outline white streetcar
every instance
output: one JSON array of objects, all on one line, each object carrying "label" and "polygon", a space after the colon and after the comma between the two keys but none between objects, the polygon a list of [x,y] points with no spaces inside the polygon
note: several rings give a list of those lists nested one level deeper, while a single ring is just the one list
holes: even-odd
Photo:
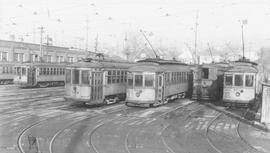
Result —
[{"label": "white streetcar", "polygon": [[106,59],[92,59],[88,58],[83,61],[67,66],[66,71],[66,86],[65,84],[66,94],[65,99],[72,102],[77,103],[81,103],[90,105],[107,104],[115,103],[121,100],[125,100],[126,85],[127,69],[134,64],[124,61],[118,61]]},{"label": "white streetcar", "polygon": [[254,104],[256,96],[257,77],[258,71],[257,64],[246,60],[243,60],[239,61],[233,62],[230,68],[224,73],[224,82],[223,97],[223,101],[225,105],[230,106],[243,106],[247,107],[253,104]]},{"label": "white streetcar", "polygon": [[173,60],[151,59],[147,59],[139,61],[138,60],[138,64],[128,69],[127,93],[126,102],[126,106],[140,106],[147,107],[156,106],[168,103],[170,99],[171,101],[177,98],[184,97],[189,88],[188,77],[190,73],[190,69],[188,65]]}]

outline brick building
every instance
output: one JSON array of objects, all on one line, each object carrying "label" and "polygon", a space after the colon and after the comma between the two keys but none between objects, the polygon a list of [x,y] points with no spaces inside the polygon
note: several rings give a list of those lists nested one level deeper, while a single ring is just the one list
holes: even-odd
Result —
[{"label": "brick building", "polygon": [[22,42],[9,41],[5,40],[0,40],[0,61],[18,62],[33,61],[39,61],[42,59],[47,62],[69,62],[71,63],[76,62],[82,58],[84,58],[88,55],[91,54],[95,54],[92,52],[87,52],[83,50],[67,48],[65,47],[52,46],[42,45],[42,53],[41,53],[39,44],[35,44]]}]

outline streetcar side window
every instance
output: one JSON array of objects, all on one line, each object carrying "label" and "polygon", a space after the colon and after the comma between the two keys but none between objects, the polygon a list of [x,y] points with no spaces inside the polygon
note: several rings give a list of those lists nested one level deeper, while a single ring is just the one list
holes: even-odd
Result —
[{"label": "streetcar side window", "polygon": [[124,71],[124,81],[126,84],[127,80],[127,71]]},{"label": "streetcar side window", "polygon": [[254,77],[253,75],[245,75],[245,86],[248,87],[253,87]]},{"label": "streetcar side window", "polygon": [[56,68],[54,68],[53,73],[53,75],[56,75]]},{"label": "streetcar side window", "polygon": [[49,75],[49,70],[51,69],[47,68],[46,67],[47,72],[46,70],[46,75]]},{"label": "streetcar side window", "polygon": [[128,86],[132,87],[133,85],[133,74],[132,73],[128,73],[127,77],[128,85]]},{"label": "streetcar side window", "polygon": [[121,71],[121,75],[120,82],[123,83],[124,83],[124,71]]},{"label": "streetcar side window", "polygon": [[151,74],[147,74],[143,77],[145,77],[145,87],[153,87],[154,77],[155,76]]},{"label": "streetcar side window", "polygon": [[234,84],[236,86],[243,86],[243,75],[235,75],[235,79]]},{"label": "streetcar side window", "polygon": [[143,85],[143,76],[141,75],[135,75],[135,87],[142,87]]},{"label": "streetcar side window", "polygon": [[112,83],[116,83],[116,71],[114,71],[116,70],[112,71]]},{"label": "streetcar side window", "polygon": [[70,84],[71,82],[71,70],[67,69],[66,72],[66,83]]},{"label": "streetcar side window", "polygon": [[120,71],[117,71],[116,82],[116,83],[120,83]]},{"label": "streetcar side window", "polygon": [[232,86],[233,78],[233,76],[231,75],[226,75],[225,78],[225,86]]},{"label": "streetcar side window", "polygon": [[107,82],[107,84],[111,84],[112,80],[112,72],[110,71],[108,71]]},{"label": "streetcar side window", "polygon": [[50,75],[53,75],[53,68],[50,68]]},{"label": "streetcar side window", "polygon": [[87,85],[89,85],[89,81],[90,83],[89,78],[89,74],[87,70],[83,70],[81,73],[81,80],[82,82],[80,83]]},{"label": "streetcar side window", "polygon": [[79,70],[74,69],[72,75],[72,83],[75,84],[79,84]]}]

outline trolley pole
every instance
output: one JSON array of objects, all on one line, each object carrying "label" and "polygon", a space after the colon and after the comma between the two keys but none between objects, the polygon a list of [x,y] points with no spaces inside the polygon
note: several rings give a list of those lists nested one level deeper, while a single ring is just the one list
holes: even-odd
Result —
[{"label": "trolley pole", "polygon": [[244,40],[244,32],[243,27],[244,29],[243,23],[241,24],[242,34],[242,44],[243,56],[243,60],[245,57],[245,53]]},{"label": "trolley pole", "polygon": [[198,63],[197,62],[197,34],[198,20],[198,12],[197,10],[196,15],[195,29],[195,41],[194,46],[195,44],[194,49],[194,53],[195,55],[194,54],[195,58],[194,63],[196,64],[200,64]]},{"label": "trolley pole", "polygon": [[243,59],[245,59],[245,52],[244,39],[244,24],[247,24],[247,20],[245,19],[246,20],[242,20],[241,23],[242,37],[242,45],[243,55]]},{"label": "trolley pole", "polygon": [[89,23],[89,18],[87,14],[86,27],[86,39],[85,46],[85,50],[88,51],[88,37]]},{"label": "trolley pole", "polygon": [[44,27],[40,26],[42,27],[38,27],[38,28],[40,31],[40,59],[44,58],[43,57],[43,47],[42,49],[43,37]]}]

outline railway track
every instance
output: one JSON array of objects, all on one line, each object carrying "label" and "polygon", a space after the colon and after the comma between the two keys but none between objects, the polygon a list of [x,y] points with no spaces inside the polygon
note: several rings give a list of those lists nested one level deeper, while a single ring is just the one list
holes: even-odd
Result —
[{"label": "railway track", "polygon": [[[86,116],[88,112],[87,112],[80,115],[72,117],[73,118],[68,118],[68,120],[72,120],[76,119],[78,121],[75,121],[64,126],[64,127],[57,131],[55,133],[51,139],[50,143],[49,144],[48,152],[53,153],[53,145],[58,136],[66,129],[71,127],[81,122],[94,117],[98,116],[100,114],[92,114],[88,117]],[[65,114],[48,118],[39,121],[34,123],[27,127],[23,129],[21,133],[18,136],[17,141],[17,145],[20,152],[21,153],[27,153],[27,152],[23,150],[22,143],[22,139],[27,132],[32,129],[42,124],[46,124],[47,121],[63,117],[63,116],[67,115],[66,112]],[[114,113],[118,111],[121,111],[121,107],[118,108],[118,109],[111,112],[109,113]],[[103,106],[104,110],[110,109]],[[125,106],[122,104],[121,104],[121,105]],[[94,110],[93,112],[95,112]]]}]

